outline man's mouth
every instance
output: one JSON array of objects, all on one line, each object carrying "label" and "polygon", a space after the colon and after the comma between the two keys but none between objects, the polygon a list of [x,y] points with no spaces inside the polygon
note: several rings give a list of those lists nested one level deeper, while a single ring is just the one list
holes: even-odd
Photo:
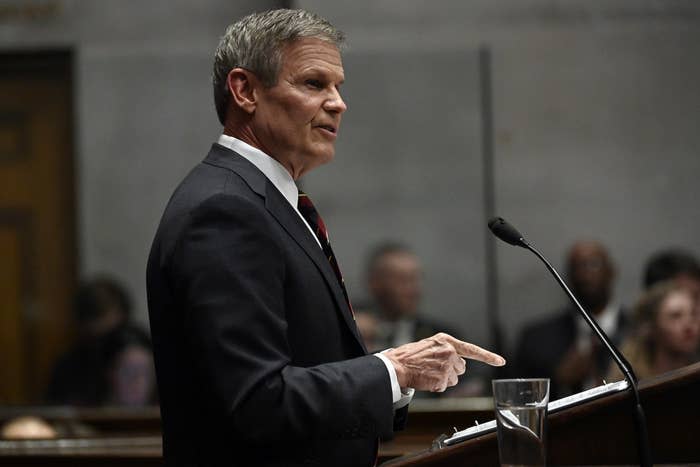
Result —
[{"label": "man's mouth", "polygon": [[331,125],[317,125],[317,128],[320,128],[325,130],[331,133],[336,134],[337,132],[337,128]]}]

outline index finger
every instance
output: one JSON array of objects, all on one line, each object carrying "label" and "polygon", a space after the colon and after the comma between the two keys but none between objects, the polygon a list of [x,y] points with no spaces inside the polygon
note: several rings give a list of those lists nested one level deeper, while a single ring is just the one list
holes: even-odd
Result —
[{"label": "index finger", "polygon": [[447,336],[449,337],[448,341],[455,349],[460,356],[486,363],[493,366],[504,366],[506,362],[503,357],[495,353],[491,352],[476,345],[462,341],[451,336]]}]

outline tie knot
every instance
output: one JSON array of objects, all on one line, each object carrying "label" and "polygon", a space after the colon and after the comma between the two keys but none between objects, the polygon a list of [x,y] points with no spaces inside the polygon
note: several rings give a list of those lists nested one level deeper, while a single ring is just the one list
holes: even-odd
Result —
[{"label": "tie knot", "polygon": [[313,203],[310,198],[307,194],[300,190],[299,189],[298,200],[298,207],[301,208],[308,208],[308,207],[312,208],[314,207]]},{"label": "tie knot", "polygon": [[328,234],[324,223],[308,195],[301,191],[300,190],[298,198],[298,209],[301,214],[315,233],[318,239],[322,242],[328,243]]},{"label": "tie knot", "polygon": [[337,261],[330,245],[327,229],[321,217],[314,206],[309,196],[299,189],[297,208],[299,212],[309,225],[319,241],[320,245],[332,268],[338,281],[354,320],[354,314],[344,283]]}]

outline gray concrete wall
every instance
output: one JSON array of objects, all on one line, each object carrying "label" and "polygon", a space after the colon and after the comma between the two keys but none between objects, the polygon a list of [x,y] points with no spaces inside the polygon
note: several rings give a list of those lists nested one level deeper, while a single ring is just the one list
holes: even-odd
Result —
[{"label": "gray concrete wall", "polygon": [[[567,247],[578,238],[595,238],[607,243],[618,266],[617,300],[629,304],[637,298],[642,265],[651,252],[669,245],[683,245],[700,254],[700,219],[697,215],[700,134],[697,130],[700,103],[700,6],[696,2],[608,1],[452,1],[430,2],[400,0],[340,2],[305,0],[296,3],[327,16],[348,33],[351,46],[345,55],[349,108],[334,165],[306,177],[307,191],[324,193],[333,228],[341,226],[336,242],[352,291],[362,290],[359,254],[376,238],[391,236],[412,242],[425,261],[428,290],[424,310],[456,327],[477,343],[488,343],[485,324],[484,256],[485,214],[483,208],[475,51],[483,44],[492,51],[495,126],[495,211],[518,226],[556,265],[561,265]],[[505,335],[512,341],[521,325],[563,304],[565,299],[540,262],[523,250],[501,245],[497,246],[500,308]],[[437,192],[436,203],[429,206],[425,197]]]},{"label": "gray concrete wall", "polygon": [[134,296],[137,320],[147,325],[145,290],[145,264],[157,223],[173,188],[192,166],[202,159],[221,130],[214,110],[210,79],[214,48],[228,23],[250,12],[272,8],[281,3],[273,1],[177,0],[83,0],[4,2],[17,5],[20,12],[33,5],[43,11],[49,6],[50,14],[31,20],[21,13],[4,17],[0,24],[0,48],[7,50],[63,47],[75,51],[75,138],[80,274],[85,277],[95,273],[110,274],[123,281]]},{"label": "gray concrete wall", "polygon": [[[425,311],[451,324],[476,343],[487,343],[483,245],[486,237],[482,190],[477,48],[485,43],[493,54],[497,211],[514,222],[558,265],[568,244],[581,237],[598,237],[609,245],[619,266],[618,298],[628,304],[637,296],[640,266],[651,251],[667,245],[685,245],[700,254],[696,203],[700,137],[696,127],[700,108],[700,5],[692,1],[611,0],[606,2],[525,0],[477,1],[356,0],[352,2],[301,0],[293,3],[322,13],[347,32],[351,46],[345,55],[347,82],[344,90],[350,109],[341,128],[336,161],[307,176],[303,182],[327,220],[353,298],[364,298],[362,267],[366,249],[379,239],[399,238],[413,245],[425,262],[427,288]],[[58,6],[57,13],[38,21],[0,17],[0,48],[69,47],[75,49],[76,133],[80,261],[82,274],[107,271],[126,281],[136,298],[140,319],[145,322],[144,263],[162,209],[177,181],[202,157],[220,130],[213,108],[209,80],[212,54],[219,35],[230,21],[250,11],[264,9],[278,2],[208,0],[204,1],[67,0],[47,2]],[[564,302],[540,264],[523,251],[498,246],[499,290],[505,331],[510,338],[524,322]]]},{"label": "gray concrete wall", "polygon": [[[482,168],[479,138],[478,58],[475,49],[426,51],[395,50],[357,51],[353,48],[345,54],[346,81],[343,92],[349,107],[341,126],[335,161],[307,176],[303,181],[306,190],[313,195],[331,230],[334,247],[341,263],[350,293],[358,303],[365,300],[366,294],[363,274],[367,251],[379,242],[396,239],[409,244],[424,261],[426,283],[425,292],[426,312],[478,340],[485,336],[484,307],[484,234],[482,204]],[[451,70],[437,79],[435,70]],[[469,319],[469,325],[464,327],[462,319]]]}]

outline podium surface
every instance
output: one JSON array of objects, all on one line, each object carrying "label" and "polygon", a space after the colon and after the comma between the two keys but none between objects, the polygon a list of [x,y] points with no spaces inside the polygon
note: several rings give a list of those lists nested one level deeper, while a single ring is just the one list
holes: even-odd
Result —
[{"label": "podium surface", "polygon": [[[548,429],[547,464],[554,465],[638,464],[632,395],[628,390],[573,406],[548,416]],[[641,382],[639,386],[641,400],[646,414],[652,453],[654,462],[666,464],[700,462],[700,430],[695,426],[700,417],[700,362],[693,365]],[[443,449],[431,449],[428,445],[424,451],[398,458],[383,464],[388,467],[428,466],[443,467],[458,465],[498,465],[497,437],[495,431]]]},{"label": "podium surface", "polygon": [[[49,466],[57,465],[84,466],[159,466],[163,464],[158,408],[137,411],[101,409],[41,408],[34,413],[56,424],[80,422],[94,427],[97,433],[65,439],[34,441],[0,441],[0,465]],[[638,462],[630,393],[624,391],[568,408],[548,416],[548,465],[633,465]],[[497,434],[489,433],[453,446],[435,451],[430,450],[430,442],[442,432],[451,434],[453,425],[463,427],[477,420],[481,423],[494,418],[493,408],[487,399],[476,404],[448,406],[451,401],[425,405],[421,411],[410,412],[407,431],[398,433],[394,441],[382,445],[380,461],[410,452],[415,452],[382,464],[388,466],[498,465]],[[683,464],[700,463],[700,432],[695,423],[700,417],[700,363],[640,383],[640,391],[647,418],[655,464]],[[0,409],[0,421],[21,414],[33,414],[25,408],[5,408]]]}]

